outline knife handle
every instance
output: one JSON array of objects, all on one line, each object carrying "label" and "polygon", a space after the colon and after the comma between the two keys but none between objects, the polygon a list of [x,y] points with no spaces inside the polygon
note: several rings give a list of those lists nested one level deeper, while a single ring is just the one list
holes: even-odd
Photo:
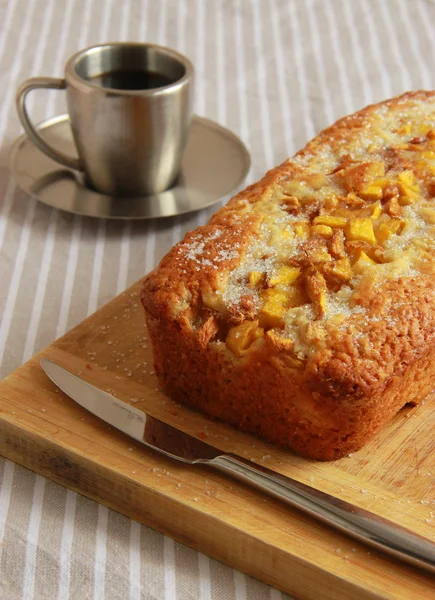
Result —
[{"label": "knife handle", "polygon": [[231,475],[241,481],[257,488],[327,524],[362,542],[387,553],[407,563],[435,574],[435,544],[415,533],[384,518],[296,481],[278,474],[258,465],[253,465],[247,461],[228,455],[221,455],[213,459],[201,461]]}]

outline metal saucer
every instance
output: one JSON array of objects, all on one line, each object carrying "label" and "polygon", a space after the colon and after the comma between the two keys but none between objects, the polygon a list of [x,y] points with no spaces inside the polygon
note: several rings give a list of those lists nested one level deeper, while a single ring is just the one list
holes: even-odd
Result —
[{"label": "metal saucer", "polygon": [[[162,193],[147,197],[129,198],[106,196],[95,191],[86,186],[83,174],[60,166],[40,151],[25,134],[15,142],[10,159],[10,166],[14,177],[20,188],[47,205],[69,212],[92,217],[124,219],[144,219],[174,216],[202,209],[215,203],[238,187],[247,175],[250,165],[249,153],[241,140],[230,131],[210,120],[194,116],[179,178],[172,188]],[[46,140],[64,153],[76,155],[75,148],[67,114],[41,122],[37,127]]]}]

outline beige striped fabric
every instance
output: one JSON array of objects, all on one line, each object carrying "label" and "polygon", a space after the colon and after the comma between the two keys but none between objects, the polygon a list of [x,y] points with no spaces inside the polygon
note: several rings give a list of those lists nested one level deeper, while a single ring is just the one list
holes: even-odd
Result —
[{"label": "beige striped fabric", "polygon": [[[14,106],[15,89],[24,78],[38,74],[61,76],[67,57],[80,48],[107,40],[141,40],[172,46],[189,56],[197,68],[195,112],[224,124],[242,137],[253,155],[249,183],[298,149],[321,128],[367,104],[413,89],[435,88],[435,3],[427,0],[0,0],[0,372],[3,377],[152,268],[164,253],[190,229],[206,222],[215,208],[180,218],[151,222],[115,222],[91,220],[55,211],[35,201],[17,188],[8,171],[8,158],[12,142],[21,132]],[[283,600],[288,597],[271,588],[0,457],[0,599],[5,600],[143,600]],[[41,92],[29,96],[32,116],[36,122],[65,111],[62,93]]]}]

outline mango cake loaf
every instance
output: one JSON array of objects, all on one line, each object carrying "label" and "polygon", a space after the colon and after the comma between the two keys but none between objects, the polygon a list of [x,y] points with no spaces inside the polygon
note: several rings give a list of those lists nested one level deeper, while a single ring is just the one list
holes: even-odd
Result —
[{"label": "mango cake loaf", "polygon": [[163,259],[158,268],[143,281],[141,297],[153,347],[156,374],[165,391],[177,401],[307,457],[322,460],[337,459],[361,447],[406,403],[419,403],[434,388],[435,365],[435,92],[413,92],[366,108],[324,130],[292,158],[267,173],[262,180],[237,195],[204,226],[188,234]]}]

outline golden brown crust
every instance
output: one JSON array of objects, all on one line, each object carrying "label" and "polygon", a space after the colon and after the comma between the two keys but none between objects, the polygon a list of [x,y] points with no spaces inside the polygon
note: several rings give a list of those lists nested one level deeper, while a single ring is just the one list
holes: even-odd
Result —
[{"label": "golden brown crust", "polygon": [[[420,401],[431,391],[435,368],[435,285],[432,277],[413,273],[379,283],[363,282],[351,300],[361,309],[351,314],[340,328],[328,330],[327,340],[316,319],[308,326],[316,350],[302,358],[293,352],[291,340],[274,335],[274,330],[257,336],[247,352],[242,349],[237,357],[224,345],[229,326],[256,318],[251,296],[243,297],[237,306],[217,306],[207,301],[207,294],[225,285],[226,277],[239,266],[261,222],[261,215],[254,207],[269,194],[277,182],[297,177],[305,159],[320,153],[325,146],[340,153],[384,111],[393,113],[416,103],[430,102],[435,93],[419,91],[367,107],[358,113],[342,119],[322,132],[292,159],[268,172],[263,179],[237,195],[204,226],[189,234],[167,254],[157,269],[144,280],[141,297],[153,345],[156,372],[165,390],[179,401],[306,456],[322,460],[337,458],[359,448],[406,403]],[[324,283],[314,269],[307,287],[298,291],[312,301]],[[327,244],[333,256],[343,256],[343,234],[336,229]],[[395,169],[407,168],[401,152],[388,154]],[[358,186],[362,170],[348,175],[349,185]]]}]

